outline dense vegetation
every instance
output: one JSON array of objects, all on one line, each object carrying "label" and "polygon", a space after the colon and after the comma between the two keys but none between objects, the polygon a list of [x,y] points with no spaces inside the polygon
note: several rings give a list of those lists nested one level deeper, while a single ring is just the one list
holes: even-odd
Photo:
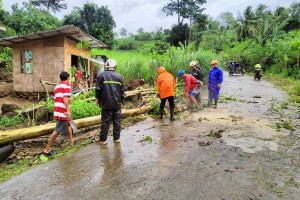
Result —
[{"label": "dense vegetation", "polygon": [[[174,24],[170,30],[161,28],[150,32],[144,32],[142,27],[137,30],[137,34],[128,33],[125,26],[118,35],[123,38],[116,39],[117,34],[112,32],[116,22],[106,6],[101,6],[91,3],[84,4],[82,8],[76,7],[60,21],[55,16],[55,12],[67,7],[60,1],[52,1],[46,5],[42,0],[28,1],[24,0],[22,8],[17,4],[13,5],[11,14],[2,8],[2,0],[0,0],[0,25],[6,27],[6,32],[0,33],[0,37],[19,35],[55,28],[61,25],[70,23],[74,24],[93,36],[109,45],[110,51],[105,50],[93,49],[94,55],[99,52],[117,60],[119,64],[118,69],[127,81],[131,79],[144,78],[148,84],[152,84],[157,76],[156,71],[157,67],[163,64],[174,76],[179,69],[189,70],[188,64],[191,60],[199,59],[201,64],[208,72],[210,59],[219,59],[221,67],[225,67],[226,60],[234,60],[240,63],[248,72],[252,72],[254,64],[259,63],[263,66],[264,74],[277,79],[285,80],[292,85],[288,89],[295,97],[299,97],[300,89],[299,83],[300,75],[300,3],[293,3],[288,8],[279,7],[272,11],[265,5],[259,5],[255,8],[249,6],[235,17],[235,13],[225,12],[213,17],[203,14],[206,0],[181,0],[177,1],[171,0],[162,8],[166,15],[177,15],[179,24]],[[9,64],[8,71],[12,70],[11,49],[0,47],[0,59],[5,61]],[[48,11],[54,11],[53,15]]]}]

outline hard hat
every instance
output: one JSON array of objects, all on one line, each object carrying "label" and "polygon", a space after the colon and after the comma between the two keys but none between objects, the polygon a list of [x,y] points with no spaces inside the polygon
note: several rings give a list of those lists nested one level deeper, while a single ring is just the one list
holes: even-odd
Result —
[{"label": "hard hat", "polygon": [[105,64],[105,67],[108,68],[114,68],[115,69],[117,65],[117,62],[113,59],[108,59]]},{"label": "hard hat", "polygon": [[166,70],[165,67],[162,66],[158,68],[158,73],[162,73],[167,71]]},{"label": "hard hat", "polygon": [[195,61],[191,61],[190,64],[190,66],[196,66],[197,64],[197,62]]},{"label": "hard hat", "polygon": [[186,72],[184,70],[180,70],[179,72],[178,70],[178,77],[180,77]]},{"label": "hard hat", "polygon": [[213,60],[209,63],[212,65],[217,65],[219,63],[215,60]]}]

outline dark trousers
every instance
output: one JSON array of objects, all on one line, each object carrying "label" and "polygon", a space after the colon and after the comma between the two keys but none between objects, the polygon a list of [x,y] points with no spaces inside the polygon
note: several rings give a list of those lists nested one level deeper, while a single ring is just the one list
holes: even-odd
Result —
[{"label": "dark trousers", "polygon": [[164,109],[164,107],[166,103],[167,99],[168,100],[170,108],[175,108],[174,100],[174,96],[172,96],[165,98],[161,99],[160,108],[163,109]]},{"label": "dark trousers", "polygon": [[121,109],[102,109],[101,116],[101,126],[100,137],[100,141],[106,141],[109,129],[110,122],[112,121],[113,123],[113,136],[114,140],[118,140],[120,138],[121,126]]}]

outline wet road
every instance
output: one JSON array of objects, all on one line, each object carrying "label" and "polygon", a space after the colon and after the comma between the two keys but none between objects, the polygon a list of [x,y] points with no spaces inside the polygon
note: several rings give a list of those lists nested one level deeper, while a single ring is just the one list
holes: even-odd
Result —
[{"label": "wet road", "polygon": [[[0,184],[0,199],[171,199],[294,199],[299,199],[300,193],[300,160],[299,129],[292,131],[284,129],[279,131],[274,128],[274,123],[283,119],[281,113],[274,113],[271,108],[287,98],[286,94],[265,81],[254,81],[250,76],[229,76],[225,75],[225,80],[220,93],[226,97],[235,96],[237,101],[225,100],[219,104],[218,109],[205,109],[192,114],[186,111],[179,116],[175,122],[170,123],[168,119],[160,120],[148,119],[123,130],[121,144],[114,144],[111,137],[107,146],[92,144],[66,156],[58,158],[47,163],[33,168],[5,182]],[[198,137],[211,131],[223,131],[223,138],[203,137]],[[153,141],[141,141],[148,135],[152,137]],[[212,144],[203,146],[198,144],[207,144],[208,141]],[[285,116],[289,116],[289,109]]]}]

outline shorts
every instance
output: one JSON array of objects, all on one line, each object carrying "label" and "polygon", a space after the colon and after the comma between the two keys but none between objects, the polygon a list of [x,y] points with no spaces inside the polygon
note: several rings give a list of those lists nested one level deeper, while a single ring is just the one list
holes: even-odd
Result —
[{"label": "shorts", "polygon": [[68,133],[68,131],[69,121],[63,120],[57,120],[56,122],[56,126],[54,130],[60,134],[62,134],[67,135]]},{"label": "shorts", "polygon": [[188,94],[189,94],[194,97],[199,93],[199,89],[198,88],[194,88],[194,89],[189,90]]}]

